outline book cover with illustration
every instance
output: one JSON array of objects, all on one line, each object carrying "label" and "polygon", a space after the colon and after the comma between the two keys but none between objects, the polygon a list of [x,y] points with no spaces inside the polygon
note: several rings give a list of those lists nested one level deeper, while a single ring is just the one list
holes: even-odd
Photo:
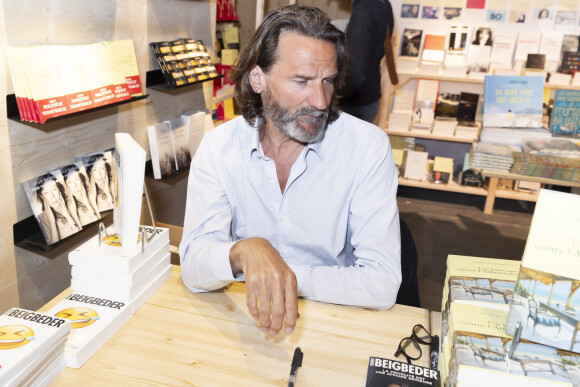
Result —
[{"label": "book cover with illustration", "polygon": [[76,216],[83,227],[96,221],[101,218],[96,201],[96,192],[95,187],[89,184],[89,179],[82,161],[77,162],[60,167],[59,169],[69,191],[70,199],[72,208],[76,211]]},{"label": "book cover with illustration", "polygon": [[181,117],[177,117],[163,122],[169,125],[171,136],[171,140],[173,145],[176,170],[179,171],[188,168],[191,161],[191,157],[187,135],[186,128]]},{"label": "book cover with illustration", "polygon": [[421,60],[427,62],[436,62],[440,63],[444,61],[445,51],[446,36],[444,35],[426,34],[423,49]]},{"label": "book cover with illustration", "polygon": [[542,189],[539,193],[523,255],[522,262],[506,329],[507,333],[513,334],[518,320],[523,326],[521,337],[531,341],[541,343],[565,350],[580,352],[580,336],[577,332],[580,328],[580,292],[576,292],[580,286],[580,234],[580,196],[574,194]]},{"label": "book cover with illustration", "polygon": [[[96,269],[126,272],[130,272],[136,269],[153,254],[157,254],[159,248],[169,242],[169,229],[157,227],[155,230],[152,226],[139,226],[138,242],[136,246],[129,250],[123,248],[120,243],[114,227],[108,227],[101,237],[102,241],[99,244],[99,236],[96,235],[83,244],[71,251],[68,256],[69,264],[74,265],[93,267]],[[142,251],[142,239],[141,235],[143,230],[145,230],[145,252]]]},{"label": "book cover with illustration", "polygon": [[45,313],[51,316],[69,321],[71,329],[65,348],[65,355],[67,366],[73,368],[79,368],[132,316],[130,304],[116,300],[95,297],[91,295],[72,293]]},{"label": "book cover with illustration", "polygon": [[96,192],[96,204],[100,213],[114,209],[115,173],[112,152],[108,150],[103,152],[95,152],[76,157],[76,161],[81,161],[85,167],[89,181],[89,190]]},{"label": "book cover with illustration", "polygon": [[[474,385],[490,385],[490,380],[508,380],[498,378],[498,374],[502,374],[511,381],[517,381],[518,385],[577,385],[580,380],[580,354],[560,350],[556,348],[524,340],[516,341],[511,358],[509,354],[514,340],[504,332],[508,311],[477,305],[454,303],[450,306],[449,327],[449,334],[451,338],[451,348],[449,360],[449,380],[452,385],[469,380],[474,381],[481,380],[481,384]],[[477,379],[472,379],[475,375],[479,375]],[[503,382],[497,385],[508,385]]]},{"label": "book cover with illustration", "polygon": [[571,90],[559,89],[556,90],[550,123],[550,133],[558,135],[573,135],[580,132],[580,104],[580,90]]},{"label": "book cover with illustration", "polygon": [[400,56],[405,57],[418,58],[420,52],[422,37],[422,30],[405,28],[403,32],[400,54]]},{"label": "book cover with illustration", "polygon": [[56,351],[60,350],[71,330],[71,325],[69,321],[52,315],[19,308],[11,308],[0,316],[0,385],[25,385],[34,372],[39,367]]},{"label": "book cover with illustration", "polygon": [[537,76],[486,76],[484,83],[483,127],[518,127],[529,128],[542,127],[543,96],[544,78]]},{"label": "book cover with illustration", "polygon": [[440,371],[420,366],[408,364],[403,362],[370,356],[365,387],[399,386],[417,387],[426,386],[438,387],[442,385],[439,372]]},{"label": "book cover with illustration", "polygon": [[80,231],[82,227],[77,215],[75,202],[62,176],[60,170],[55,170],[33,178],[22,183],[34,216],[39,225],[41,231],[47,245],[51,245]]}]

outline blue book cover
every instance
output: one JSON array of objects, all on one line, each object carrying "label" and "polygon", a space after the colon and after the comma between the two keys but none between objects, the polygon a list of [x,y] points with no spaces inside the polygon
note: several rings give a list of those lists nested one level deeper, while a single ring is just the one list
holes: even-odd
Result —
[{"label": "blue book cover", "polygon": [[484,127],[504,127],[523,128],[542,127],[542,118],[543,90],[544,82],[543,77],[537,76],[486,76],[484,83],[484,94],[483,123]]},{"label": "blue book cover", "polygon": [[550,125],[550,131],[554,134],[561,134],[572,135],[575,133],[580,133],[579,125],[580,117],[580,90],[564,90],[560,89],[556,90]]}]

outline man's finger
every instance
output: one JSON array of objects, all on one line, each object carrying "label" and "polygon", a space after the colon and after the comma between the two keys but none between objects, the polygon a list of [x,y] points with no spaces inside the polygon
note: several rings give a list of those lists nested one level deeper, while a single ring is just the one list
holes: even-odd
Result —
[{"label": "man's finger", "polygon": [[273,287],[272,292],[271,309],[271,313],[270,332],[276,334],[282,329],[285,313],[285,309],[284,290],[280,284],[276,283]]},{"label": "man's finger", "polygon": [[254,289],[254,287],[250,285],[247,286],[246,302],[248,309],[249,312],[253,319],[257,321],[259,318],[259,312],[257,304],[258,300],[258,298],[257,289]]},{"label": "man's finger", "polygon": [[284,296],[285,304],[285,316],[284,325],[286,334],[291,334],[295,327],[297,319],[299,315],[298,311],[297,288],[295,281],[287,281],[286,283]]}]

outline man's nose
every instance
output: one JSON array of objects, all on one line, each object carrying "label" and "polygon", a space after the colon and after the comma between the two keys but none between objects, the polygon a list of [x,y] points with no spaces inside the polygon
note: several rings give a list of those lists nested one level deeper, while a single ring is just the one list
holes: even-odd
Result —
[{"label": "man's nose", "polygon": [[329,99],[327,96],[324,88],[322,84],[319,84],[314,86],[310,93],[308,102],[310,106],[317,108],[319,110],[324,110],[328,107]]}]

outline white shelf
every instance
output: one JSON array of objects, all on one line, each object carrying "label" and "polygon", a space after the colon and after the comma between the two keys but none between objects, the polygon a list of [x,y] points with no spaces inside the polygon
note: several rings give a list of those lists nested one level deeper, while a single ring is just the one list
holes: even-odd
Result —
[{"label": "white shelf", "polygon": [[393,130],[387,129],[386,131],[388,135],[392,135],[409,137],[430,139],[435,140],[455,142],[473,144],[476,140],[474,139],[468,139],[460,138],[452,136],[437,136],[430,134],[424,134],[408,131],[397,130]]}]

